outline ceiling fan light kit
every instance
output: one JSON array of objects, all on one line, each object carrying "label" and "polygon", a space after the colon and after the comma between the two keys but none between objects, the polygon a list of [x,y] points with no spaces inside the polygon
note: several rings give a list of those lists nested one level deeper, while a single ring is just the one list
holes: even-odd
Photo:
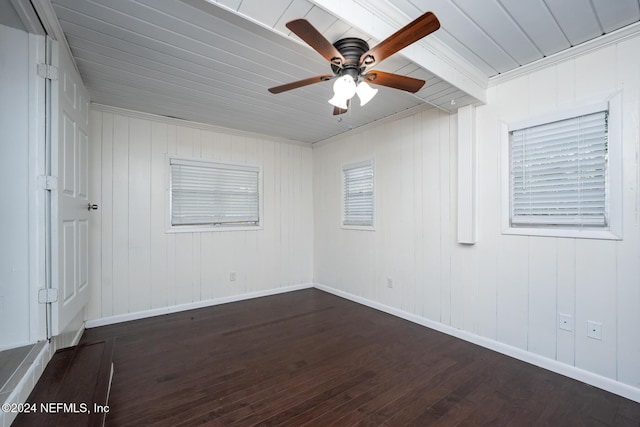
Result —
[{"label": "ceiling fan light kit", "polygon": [[329,98],[328,102],[333,105],[337,108],[346,110],[348,107],[347,102],[348,98],[342,98],[336,95],[335,95],[330,99]]},{"label": "ceiling fan light kit", "polygon": [[360,105],[363,106],[369,102],[378,92],[378,89],[372,88],[369,84],[363,81],[358,84],[356,89],[356,93],[360,100]]},{"label": "ceiling fan light kit", "polygon": [[345,75],[337,78],[333,86],[334,95],[328,102],[336,107],[346,110],[348,107],[347,103],[356,93],[360,100],[360,105],[363,106],[366,104],[377,94],[378,90],[373,88],[363,80],[356,87],[356,83],[350,75]]},{"label": "ceiling fan light kit", "polygon": [[355,95],[357,90],[355,81],[350,75],[346,74],[336,79],[333,86],[334,95],[328,102],[337,107],[343,109],[347,109],[347,100],[351,99]]},{"label": "ceiling fan light kit", "polygon": [[435,31],[441,26],[433,12],[427,12],[422,15],[372,48],[362,39],[350,37],[341,39],[332,44],[314,27],[306,19],[298,19],[288,22],[286,26],[326,59],[330,63],[333,75],[322,75],[270,88],[268,91],[275,94],[320,82],[335,79],[333,87],[334,95],[328,102],[334,106],[333,115],[346,113],[351,98],[357,93],[362,107],[375,96],[379,89],[372,88],[369,84],[381,85],[414,93],[418,91],[425,84],[424,80],[376,70],[367,71],[367,68],[377,64],[407,46]]}]

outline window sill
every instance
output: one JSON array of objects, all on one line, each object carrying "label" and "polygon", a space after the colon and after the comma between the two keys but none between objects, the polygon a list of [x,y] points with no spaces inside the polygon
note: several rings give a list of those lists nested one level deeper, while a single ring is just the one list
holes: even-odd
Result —
[{"label": "window sill", "polygon": [[622,240],[621,233],[615,233],[609,229],[591,229],[549,228],[517,227],[510,227],[502,230],[502,234],[509,235],[517,235],[534,236],[549,237],[574,238],[608,240]]},{"label": "window sill", "polygon": [[172,226],[166,229],[164,233],[186,233],[209,232],[219,232],[242,231],[258,231],[263,230],[264,227],[261,225],[256,226]]},{"label": "window sill", "polygon": [[347,230],[351,230],[370,231],[375,231],[375,227],[373,226],[366,226],[346,225],[341,225],[341,228]]}]

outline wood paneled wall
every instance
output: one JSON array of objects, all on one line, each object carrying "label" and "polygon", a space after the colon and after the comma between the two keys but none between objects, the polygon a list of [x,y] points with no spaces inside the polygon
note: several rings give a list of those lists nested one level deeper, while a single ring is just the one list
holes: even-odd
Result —
[{"label": "wood paneled wall", "polygon": [[5,185],[2,191],[3,207],[0,211],[0,350],[16,347],[35,341],[35,337],[30,337],[30,323],[29,310],[32,305],[29,298],[35,293],[30,292],[29,250],[30,236],[29,230],[30,176],[30,152],[29,127],[30,123],[29,98],[30,77],[29,66],[30,57],[29,36],[26,32],[5,26],[0,24],[0,68],[3,78],[0,84],[0,126],[2,133],[0,140],[0,178]]},{"label": "wood paneled wall", "polygon": [[[87,311],[87,320],[96,319],[288,286],[312,282],[313,211],[312,206],[312,149],[307,147],[244,135],[220,132],[216,129],[123,111],[94,108],[91,112],[91,147],[92,151],[91,194],[100,206],[92,223],[90,264],[92,295]],[[224,231],[193,233],[166,233],[167,197],[166,190],[167,154],[196,158],[262,165],[264,180],[264,229],[255,231]],[[237,280],[230,281],[230,272],[237,272]]]},{"label": "wood paneled wall", "polygon": [[[488,88],[488,104],[477,108],[478,196],[478,243],[473,246],[456,244],[457,190],[456,116],[431,109],[370,130],[353,132],[332,142],[314,147],[314,204],[316,208],[314,266],[316,282],[508,345],[640,388],[640,309],[640,247],[638,203],[638,151],[640,132],[640,37],[634,37]],[[623,241],[502,235],[500,226],[500,194],[501,172],[499,123],[515,117],[527,117],[586,102],[606,99],[617,91],[622,91],[623,101],[624,202]],[[376,232],[340,229],[340,164],[375,157],[377,210]],[[587,320],[603,322],[602,340],[587,338]],[[558,329],[558,312],[573,315],[575,324],[573,332]],[[387,278],[393,279],[393,288],[387,287]]]}]

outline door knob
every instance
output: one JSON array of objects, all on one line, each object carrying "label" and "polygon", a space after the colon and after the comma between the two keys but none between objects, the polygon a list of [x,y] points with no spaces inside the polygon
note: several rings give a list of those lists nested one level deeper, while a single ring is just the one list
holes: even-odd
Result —
[{"label": "door knob", "polygon": [[97,204],[93,204],[89,203],[87,206],[87,208],[89,211],[94,210],[98,210],[98,206]]}]

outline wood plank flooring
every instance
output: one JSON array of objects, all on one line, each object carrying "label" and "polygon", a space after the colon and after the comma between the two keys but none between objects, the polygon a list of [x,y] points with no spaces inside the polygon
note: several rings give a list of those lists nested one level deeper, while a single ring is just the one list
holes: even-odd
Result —
[{"label": "wood plank flooring", "polygon": [[[26,404],[35,408],[23,413],[19,413],[12,426],[17,427],[44,426],[48,427],[85,426],[95,427],[104,426],[105,412],[95,410],[97,404],[101,408],[106,407],[110,383],[114,344],[114,339],[106,340],[57,350],[36,385],[26,400]],[[58,403],[67,405],[67,409],[56,407]]]},{"label": "wood plank flooring", "polygon": [[280,425],[340,426],[355,425],[475,426],[479,425],[548,426],[598,425],[640,426],[640,404],[466,342],[314,289],[311,289],[86,330],[81,341],[86,342],[116,338],[114,369],[107,426]]}]

